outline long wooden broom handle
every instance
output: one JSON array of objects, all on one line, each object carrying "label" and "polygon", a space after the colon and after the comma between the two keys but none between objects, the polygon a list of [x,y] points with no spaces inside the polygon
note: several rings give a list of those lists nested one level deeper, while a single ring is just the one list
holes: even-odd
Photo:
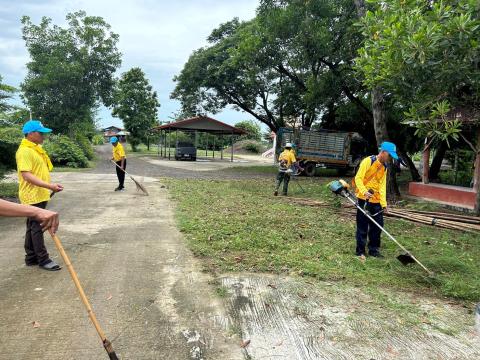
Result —
[{"label": "long wooden broom handle", "polygon": [[131,175],[127,172],[115,162],[112,160],[110,160],[112,163],[120,169],[127,175],[131,177]]},{"label": "long wooden broom handle", "polygon": [[81,285],[77,275],[66,252],[65,251],[60,240],[57,235],[56,235],[49,230],[49,232],[57,248],[65,263],[73,281],[79,293],[81,299],[87,310],[89,318],[95,327],[99,336],[100,336],[102,342],[106,342],[106,337],[94,313]]}]

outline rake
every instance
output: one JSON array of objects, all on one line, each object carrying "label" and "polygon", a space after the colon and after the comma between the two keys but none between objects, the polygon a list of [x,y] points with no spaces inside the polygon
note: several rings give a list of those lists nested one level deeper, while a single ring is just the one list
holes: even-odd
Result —
[{"label": "rake", "polygon": [[134,183],[135,183],[137,191],[139,190],[143,192],[147,197],[149,194],[145,187],[139,182],[136,180],[127,172],[116,163],[112,160],[110,160],[115,166],[122,170],[125,174],[129,176]]},{"label": "rake", "polygon": [[106,337],[92,309],[88,299],[85,294],[85,293],[71,262],[67,254],[64,249],[60,240],[56,234],[55,235],[50,229],[49,232],[60,254],[64,261],[74,283],[79,293],[81,299],[87,311],[89,317],[97,332],[108,355],[110,360],[119,360],[114,350],[110,341]]}]

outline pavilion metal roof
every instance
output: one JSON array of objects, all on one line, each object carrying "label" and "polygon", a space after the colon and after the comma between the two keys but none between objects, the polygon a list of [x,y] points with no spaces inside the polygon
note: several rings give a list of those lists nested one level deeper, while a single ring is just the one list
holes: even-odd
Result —
[{"label": "pavilion metal roof", "polygon": [[152,131],[159,131],[166,130],[164,131],[181,130],[193,130],[217,134],[232,135],[242,135],[247,133],[244,130],[227,124],[212,118],[205,116],[198,116],[163,125],[152,128]]}]

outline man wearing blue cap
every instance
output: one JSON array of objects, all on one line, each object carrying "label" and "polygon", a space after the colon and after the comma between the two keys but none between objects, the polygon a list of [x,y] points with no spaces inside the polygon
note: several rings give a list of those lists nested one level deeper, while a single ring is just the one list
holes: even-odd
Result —
[{"label": "man wearing blue cap", "polygon": [[119,183],[119,186],[114,191],[124,191],[124,184],[126,164],[126,157],[124,149],[122,145],[119,141],[117,137],[113,137],[109,140],[112,145],[112,151],[113,155],[112,159],[118,166],[116,168],[116,172]]},{"label": "man wearing blue cap", "polygon": [[[354,180],[354,184],[356,188],[356,195],[359,206],[369,212],[377,223],[383,227],[383,213],[387,211],[386,191],[387,167],[390,158],[397,160],[396,145],[390,142],[383,142],[380,147],[380,151],[378,155],[369,156],[362,160]],[[368,245],[369,255],[375,257],[383,257],[380,252],[380,242],[381,230],[366,217],[361,211],[357,209],[356,222],[357,227],[356,234],[356,256],[365,256],[365,250],[367,243],[367,234],[369,239]]]},{"label": "man wearing blue cap", "polygon": [[[25,137],[22,141],[16,153],[16,159],[19,184],[19,197],[22,204],[33,206],[43,209],[45,209],[50,197],[51,192],[58,192],[63,190],[63,186],[56,183],[50,183],[50,171],[54,168],[49,157],[41,145],[43,143],[45,134],[49,133],[53,130],[44,127],[40,121],[36,120],[31,120],[24,124],[23,131]],[[50,259],[44,241],[42,225],[35,216],[27,218],[26,228],[25,243],[24,247],[26,252],[25,261],[27,266],[39,265],[43,269],[51,271],[61,270],[60,266]]]}]

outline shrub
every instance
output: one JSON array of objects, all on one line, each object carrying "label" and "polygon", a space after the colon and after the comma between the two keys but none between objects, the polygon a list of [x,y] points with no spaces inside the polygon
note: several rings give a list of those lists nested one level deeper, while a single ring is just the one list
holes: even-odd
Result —
[{"label": "shrub", "polygon": [[88,160],[80,146],[79,146],[68,137],[64,135],[51,135],[47,141],[45,141],[44,146],[45,149],[49,155],[54,165],[64,166],[78,168],[84,167],[88,167]]},{"label": "shrub", "polygon": [[93,145],[103,145],[105,143],[103,135],[97,134],[93,136],[92,141]]},{"label": "shrub", "polygon": [[262,146],[259,142],[253,141],[245,141],[243,148],[247,151],[258,154],[258,153],[262,152]]},{"label": "shrub", "polygon": [[76,134],[75,136],[75,140],[77,144],[82,150],[85,156],[88,160],[93,160],[95,156],[94,150],[91,143],[90,142],[86,136],[81,134]]},{"label": "shrub", "polygon": [[5,128],[0,128],[0,167],[6,170],[13,168],[16,166],[15,154],[22,139],[23,135],[21,129],[16,127],[7,127]]}]

